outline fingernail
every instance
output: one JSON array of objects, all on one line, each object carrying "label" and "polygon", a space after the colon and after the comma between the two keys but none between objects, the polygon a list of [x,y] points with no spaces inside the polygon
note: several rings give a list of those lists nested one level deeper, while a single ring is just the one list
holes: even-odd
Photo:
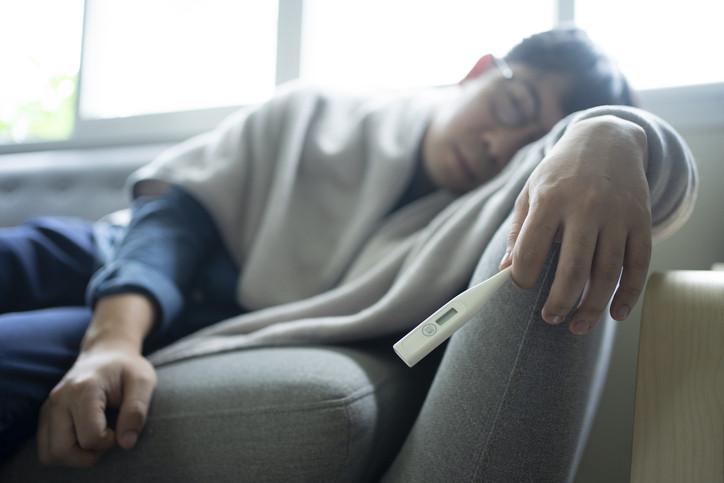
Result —
[{"label": "fingernail", "polygon": [[616,313],[616,320],[621,321],[625,320],[629,315],[630,313],[630,307],[628,306],[623,306],[619,308],[618,309]]},{"label": "fingernail", "polygon": [[563,321],[563,317],[561,316],[555,315],[551,315],[544,319],[550,324],[555,325],[559,324]]},{"label": "fingernail", "polygon": [[122,436],[121,442],[121,446],[125,449],[130,449],[134,447],[137,441],[138,437],[138,433],[131,431],[126,431]]},{"label": "fingernail", "polygon": [[499,267],[501,270],[507,267],[510,263],[510,250],[506,250],[506,251],[500,263]]},{"label": "fingernail", "polygon": [[574,329],[574,333],[582,335],[588,333],[591,329],[591,325],[589,322],[585,321],[580,321],[575,324]]}]

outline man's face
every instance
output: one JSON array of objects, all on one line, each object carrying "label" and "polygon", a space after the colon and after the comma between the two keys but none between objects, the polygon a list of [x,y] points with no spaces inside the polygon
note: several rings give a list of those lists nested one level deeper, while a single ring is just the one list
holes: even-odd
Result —
[{"label": "man's face", "polygon": [[495,176],[510,160],[519,149],[547,133],[564,115],[561,105],[563,96],[569,84],[568,78],[563,74],[540,71],[522,64],[511,65],[512,78],[507,78],[491,63],[483,72],[467,78],[461,82],[457,95],[436,112],[425,135],[422,148],[423,166],[428,177],[438,187],[457,192],[467,192]]}]

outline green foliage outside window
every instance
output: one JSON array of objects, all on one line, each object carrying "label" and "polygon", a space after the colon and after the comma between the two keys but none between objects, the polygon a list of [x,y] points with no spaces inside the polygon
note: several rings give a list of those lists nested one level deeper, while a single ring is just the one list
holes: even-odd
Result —
[{"label": "green foliage outside window", "polygon": [[75,114],[77,76],[70,76],[62,74],[56,74],[49,77],[37,99],[14,105],[6,106],[0,113],[0,143],[6,144],[11,143],[56,140],[69,138],[74,128]]}]

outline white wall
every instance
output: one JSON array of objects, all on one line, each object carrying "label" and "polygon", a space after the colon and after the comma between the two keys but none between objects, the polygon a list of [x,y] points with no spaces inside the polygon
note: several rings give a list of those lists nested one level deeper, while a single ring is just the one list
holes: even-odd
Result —
[{"label": "white wall", "polygon": [[[687,121],[680,122],[676,115],[665,117],[685,138],[697,161],[700,177],[700,187],[696,207],[690,219],[676,234],[655,246],[651,266],[652,271],[672,269],[709,269],[714,262],[724,262],[724,122],[712,122],[705,125],[692,125]],[[612,363],[596,421],[576,481],[578,483],[605,483],[629,481],[634,400],[641,303],[627,321],[621,324],[617,335]],[[649,109],[656,112],[657,108],[653,106]]]}]

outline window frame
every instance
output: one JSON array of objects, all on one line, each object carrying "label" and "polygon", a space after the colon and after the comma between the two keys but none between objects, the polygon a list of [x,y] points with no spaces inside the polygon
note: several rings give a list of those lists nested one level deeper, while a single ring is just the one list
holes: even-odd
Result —
[{"label": "window frame", "polygon": [[[105,119],[82,120],[79,115],[80,95],[76,95],[75,124],[70,137],[63,140],[0,145],[0,154],[68,149],[77,149],[157,143],[174,143],[209,129],[241,106],[232,106]],[[643,90],[639,91],[642,107],[672,122],[678,128],[683,128],[724,125],[724,82],[710,84],[692,85]],[[277,41],[277,53],[275,79],[276,86],[297,78],[300,73],[302,29],[304,0],[278,0]],[[575,17],[575,0],[558,0],[555,24],[570,23]],[[77,91],[81,91],[83,82],[81,65],[78,78]],[[82,44],[85,45],[85,23],[88,17],[84,16],[84,30]]]},{"label": "window frame", "polygon": [[[75,117],[73,130],[68,139],[49,141],[38,141],[23,143],[0,145],[0,155],[25,152],[94,148],[106,146],[121,146],[156,143],[171,143],[180,141],[211,128],[241,106],[237,105],[173,112],[169,112],[105,119],[84,119],[80,117],[80,94],[75,98]],[[278,86],[299,76],[300,68],[303,0],[278,0],[277,39],[277,53],[275,79],[275,85]],[[80,93],[83,86],[82,64],[85,58],[81,55],[76,91]],[[84,16],[81,52],[86,41],[86,29],[87,15]],[[84,4],[84,13],[88,6],[87,0]]]}]

